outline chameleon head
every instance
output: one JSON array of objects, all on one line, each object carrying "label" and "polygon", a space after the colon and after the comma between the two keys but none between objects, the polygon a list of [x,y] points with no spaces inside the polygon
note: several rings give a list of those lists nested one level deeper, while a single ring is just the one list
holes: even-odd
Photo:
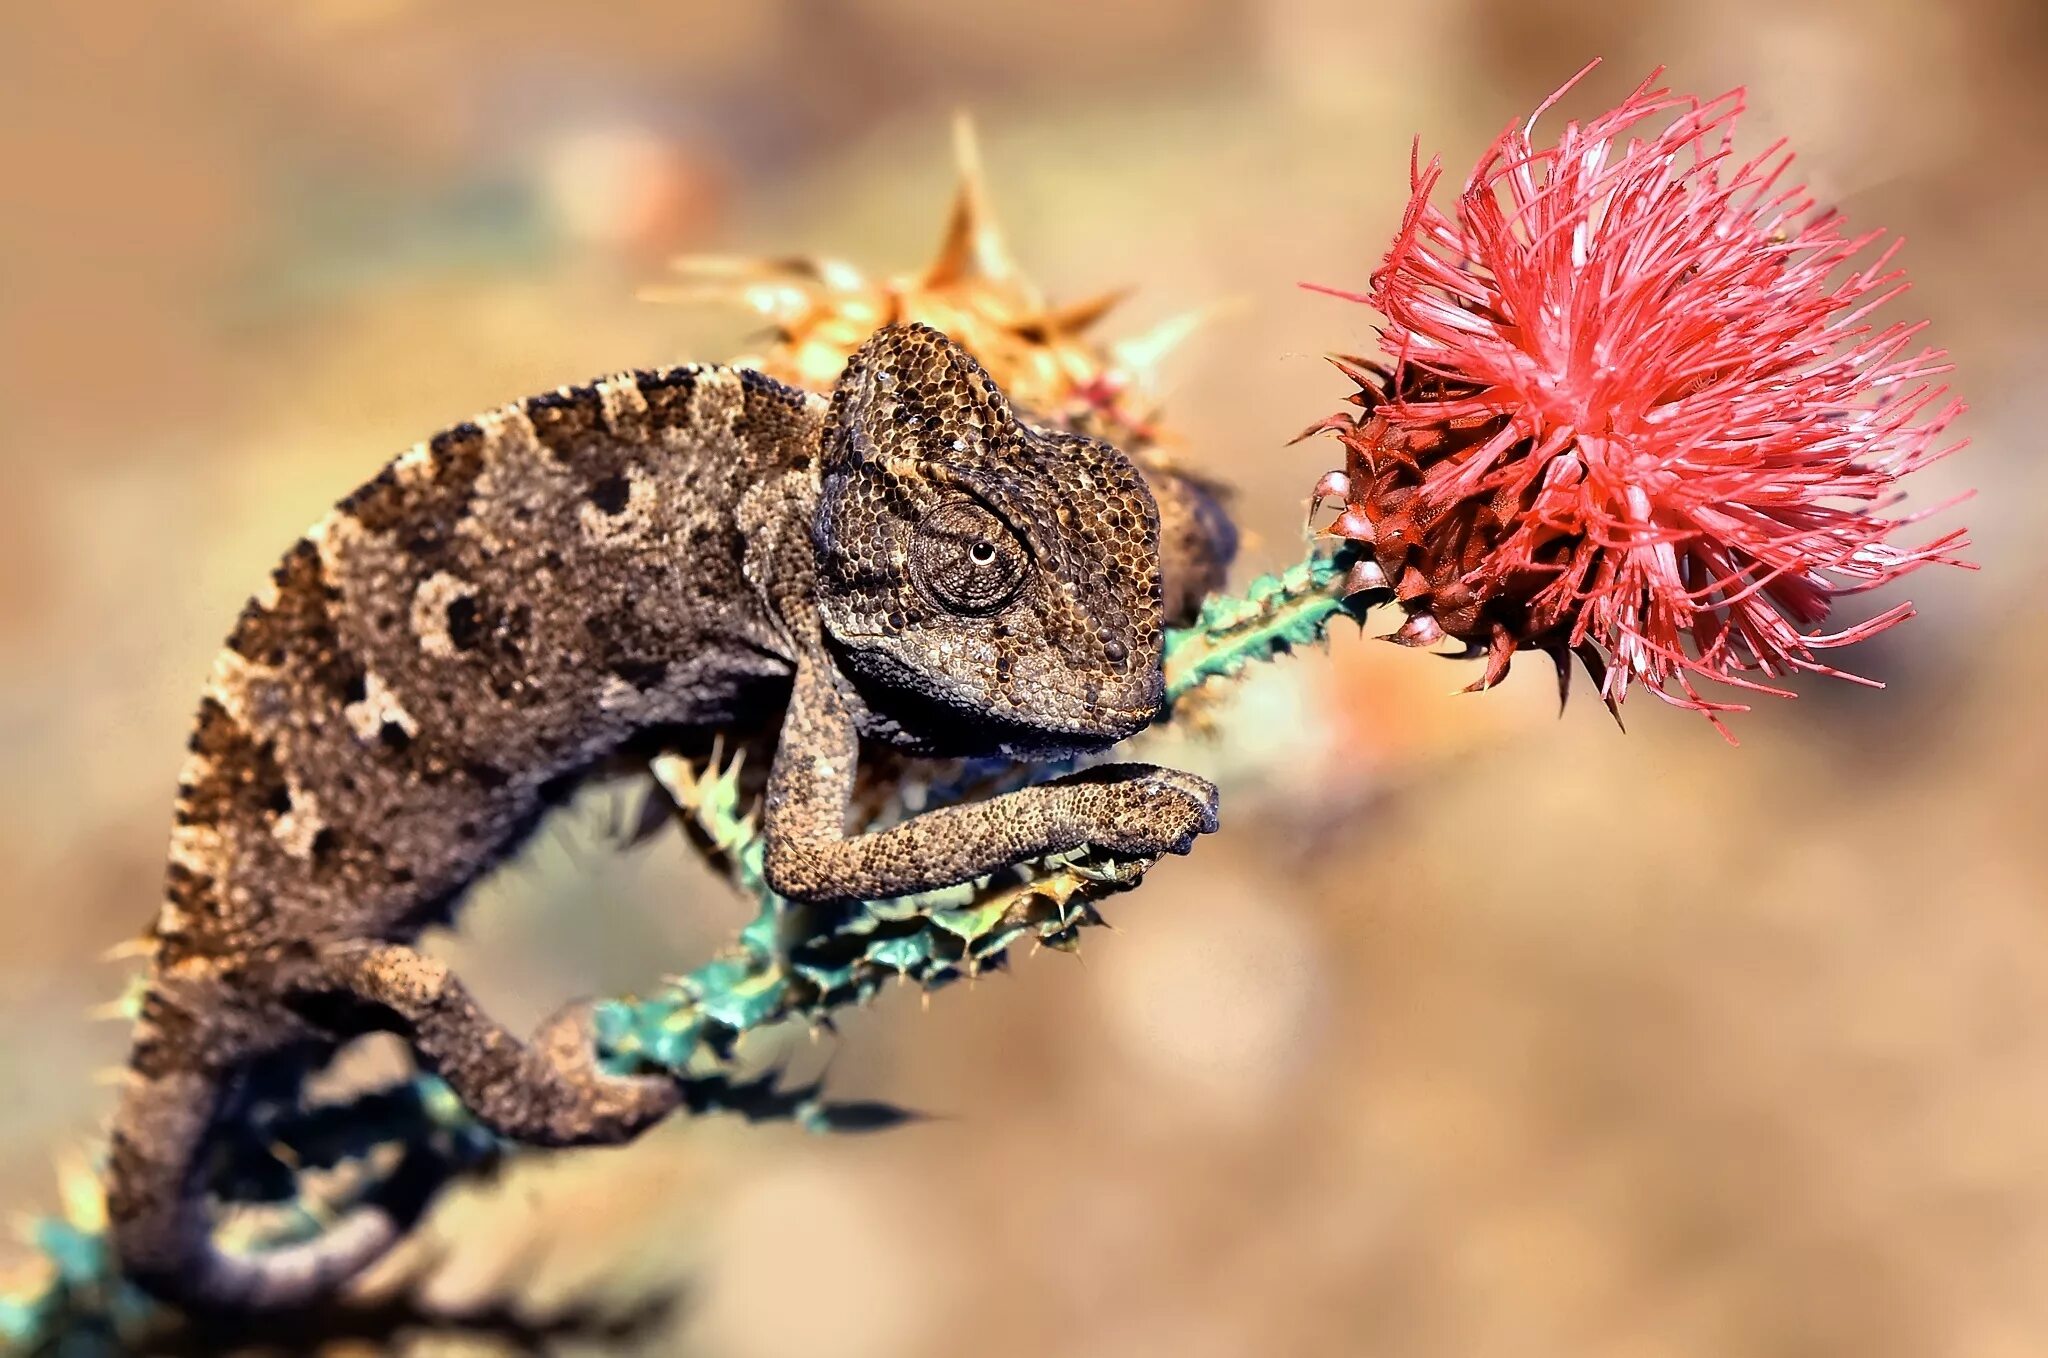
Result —
[{"label": "chameleon head", "polygon": [[1035,754],[1105,747],[1149,725],[1161,706],[1162,599],[1159,513],[1145,479],[1120,451],[1100,441],[1026,424],[972,356],[935,330],[914,324],[881,330],[852,357],[834,393],[823,444],[822,493],[814,533],[820,572],[820,606],[828,642],[870,709],[871,735],[929,754]]}]

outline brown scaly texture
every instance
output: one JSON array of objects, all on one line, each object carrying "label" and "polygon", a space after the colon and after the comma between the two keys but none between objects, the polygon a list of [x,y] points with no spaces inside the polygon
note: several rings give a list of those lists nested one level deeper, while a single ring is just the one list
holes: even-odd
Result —
[{"label": "brown scaly texture", "polygon": [[[396,1030],[484,1124],[507,1138],[552,1146],[627,1139],[676,1106],[667,1079],[609,1077],[595,1068],[585,1009],[574,1006],[524,1041],[483,1015],[449,969],[409,945],[522,840],[559,791],[647,737],[775,739],[763,828],[771,884],[795,899],[899,895],[963,881],[1015,861],[1089,844],[1136,853],[1181,852],[1216,823],[1213,787],[1173,770],[1116,765],[850,837],[845,829],[864,739],[930,753],[1027,756],[1103,748],[1149,724],[1161,702],[1160,514],[1144,477],[1109,444],[1025,424],[972,358],[937,332],[913,325],[883,330],[861,349],[829,404],[748,370],[693,367],[621,375],[506,406],[409,450],[297,543],[239,621],[206,689],[182,780],[155,957],[111,1142],[107,1206],[124,1271],[160,1295],[198,1309],[294,1305],[338,1285],[387,1249],[425,1205],[406,1180],[305,1245],[235,1257],[212,1244],[203,1168],[209,1137],[248,1076],[292,1076],[361,1031]],[[1185,535],[1174,550],[1227,557],[1228,545]]]}]

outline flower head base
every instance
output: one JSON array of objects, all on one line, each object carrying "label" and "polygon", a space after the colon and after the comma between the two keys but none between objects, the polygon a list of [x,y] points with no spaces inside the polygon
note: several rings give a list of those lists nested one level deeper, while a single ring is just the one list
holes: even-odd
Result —
[{"label": "flower head base", "polygon": [[1564,129],[1556,147],[1535,148],[1529,124],[1506,131],[1482,159],[1449,215],[1429,203],[1441,163],[1411,161],[1412,196],[1398,236],[1364,294],[1334,293],[1380,309],[1391,368],[1340,358],[1358,408],[1320,423],[1347,446],[1347,463],[1316,490],[1346,505],[1331,531],[1370,546],[1353,583],[1391,589],[1410,617],[1392,639],[1421,646],[1452,636],[1489,661],[1474,689],[1496,684],[1519,649],[1547,651],[1568,683],[1568,656],[1579,655],[1611,708],[1638,682],[1672,703],[1711,714],[1743,707],[1701,696],[1695,677],[1780,694],[1744,674],[1834,673],[1818,653],[1870,636],[1911,615],[1906,604],[1842,630],[1820,632],[1838,596],[1882,585],[1964,546],[1961,530],[1909,548],[1888,540],[1922,515],[1887,517],[1899,478],[1956,448],[1938,440],[1962,407],[1936,379],[1948,370],[1943,352],[1913,346],[1920,324],[1871,325],[1868,313],[1906,288],[1876,234],[1852,237],[1801,188],[1780,186],[1792,157],[1779,146],[1739,161],[1731,146],[1742,90],[1705,102],[1652,87],[1654,75],[1615,110]]}]

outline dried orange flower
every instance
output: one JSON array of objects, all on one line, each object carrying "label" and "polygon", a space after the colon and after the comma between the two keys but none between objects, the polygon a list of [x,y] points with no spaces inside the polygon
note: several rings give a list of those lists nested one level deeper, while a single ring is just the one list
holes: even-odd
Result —
[{"label": "dried orange flower", "polygon": [[954,131],[960,181],[936,257],[920,272],[876,278],[838,259],[686,257],[674,265],[686,280],[682,287],[649,290],[656,299],[737,299],[774,325],[775,343],[761,355],[742,360],[782,380],[817,390],[830,390],[853,351],[882,325],[919,321],[941,331],[969,350],[1016,401],[1039,416],[1112,442],[1157,464],[1156,447],[1169,440],[1146,393],[1154,369],[1201,321],[1201,312],[1183,315],[1144,335],[1109,346],[1090,333],[1126,294],[1120,289],[1073,302],[1052,303],[1014,263],[990,210],[971,127],[962,119]]}]

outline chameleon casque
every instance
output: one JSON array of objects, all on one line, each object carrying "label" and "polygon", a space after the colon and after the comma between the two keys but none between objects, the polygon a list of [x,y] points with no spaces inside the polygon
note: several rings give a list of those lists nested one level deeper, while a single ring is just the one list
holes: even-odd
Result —
[{"label": "chameleon casque", "polygon": [[368,1201],[308,1242],[242,1256],[214,1243],[206,1171],[213,1135],[265,1069],[307,1069],[364,1032],[396,1031],[487,1127],[513,1141],[558,1146],[624,1141],[677,1107],[680,1091],[668,1077],[608,1075],[594,1057],[588,1006],[572,1005],[525,1040],[485,1016],[450,969],[411,945],[524,840],[563,790],[643,740],[720,732],[773,742],[763,810],[767,876],[777,892],[799,901],[898,895],[964,881],[1012,862],[1085,844],[1135,854],[1182,852],[1217,823],[1215,788],[1196,776],[1146,765],[1107,765],[860,834],[847,829],[863,741],[920,756],[1043,758],[1102,749],[1146,727],[1162,707],[1162,627],[1218,582],[1236,544],[1227,516],[1198,482],[1139,467],[1107,443],[1023,418],[970,355],[935,330],[902,325],[877,332],[852,359],[829,400],[744,369],[696,366],[630,373],[524,400],[450,429],[393,461],[298,541],[239,618],[202,698],[178,792],[164,903],[107,1164],[110,1231],[125,1274],[186,1308],[280,1307],[312,1301],[376,1260],[409,1227],[421,1204]]}]

